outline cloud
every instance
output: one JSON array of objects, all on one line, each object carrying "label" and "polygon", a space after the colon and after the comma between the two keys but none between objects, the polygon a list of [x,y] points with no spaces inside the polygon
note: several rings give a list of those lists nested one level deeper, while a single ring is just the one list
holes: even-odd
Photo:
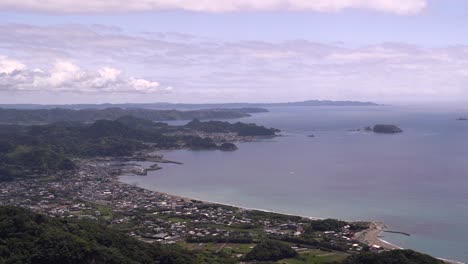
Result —
[{"label": "cloud", "polygon": [[354,62],[361,63],[365,61],[374,60],[388,60],[403,59],[408,56],[407,52],[399,50],[389,49],[380,47],[376,48],[352,51],[347,50],[332,54],[327,58],[338,63],[350,63]]},{"label": "cloud", "polygon": [[123,76],[120,70],[108,67],[104,67],[96,71],[84,70],[69,61],[57,61],[50,70],[35,69],[30,70],[21,62],[7,58],[4,56],[0,58],[0,91],[36,91],[59,92],[74,92],[78,93],[95,92],[146,93],[153,93],[168,92],[172,90],[172,87],[162,88],[158,82],[150,81],[145,79]]},{"label": "cloud", "polygon": [[[186,38],[170,37],[175,33],[162,33],[130,35],[117,29],[110,30],[98,26],[86,27],[73,25],[40,27],[24,25],[0,25],[0,53],[9,56],[0,58],[0,90],[31,91],[44,90],[56,94],[61,91],[80,91],[88,94],[98,91],[111,93],[124,91],[135,95],[132,100],[145,101],[256,101],[260,100],[289,101],[314,98],[318,99],[396,101],[406,100],[417,101],[468,99],[468,46],[464,45],[432,48],[400,43],[379,43],[367,46],[349,47],[344,44],[317,43],[304,40],[296,40],[277,43],[257,41],[243,41],[229,42],[194,37],[188,42]],[[157,99],[146,95],[155,92]],[[179,88],[172,91],[170,85]]]},{"label": "cloud", "polygon": [[23,70],[25,67],[25,65],[18,61],[14,60],[8,59],[4,56],[0,56],[0,74],[10,74],[14,72],[14,71]]},{"label": "cloud", "polygon": [[281,11],[285,10],[296,11],[336,12],[348,9],[361,9],[405,15],[420,13],[427,5],[427,0],[200,0],[196,1],[192,0],[134,0],[130,1],[118,0],[83,0],[79,1],[71,0],[51,0],[47,1],[33,0],[15,1],[17,0],[2,0],[0,3],[0,9],[7,10],[21,10],[45,12],[70,13],[96,13],[153,11],[166,10],[183,10],[199,12],[215,12],[258,11]]}]

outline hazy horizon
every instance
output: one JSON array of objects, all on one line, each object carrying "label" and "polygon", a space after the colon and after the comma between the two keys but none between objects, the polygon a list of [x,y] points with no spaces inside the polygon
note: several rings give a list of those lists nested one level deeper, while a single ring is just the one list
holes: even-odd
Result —
[{"label": "hazy horizon", "polygon": [[[43,106],[54,105],[60,106],[75,105],[105,105],[107,104],[111,106],[115,105],[150,104],[164,104],[175,105],[179,104],[196,105],[223,104],[229,105],[230,104],[262,104],[285,103],[293,103],[307,101],[309,100],[304,100],[300,101],[232,101],[218,102],[220,101],[206,102],[165,102],[159,101],[137,102],[132,101],[112,102],[105,101],[101,102],[54,103],[4,103],[0,102],[0,106],[33,105],[39,105]],[[439,111],[449,110],[452,111],[460,111],[460,116],[464,116],[468,110],[468,102],[463,101],[445,102],[385,102],[387,103],[376,101],[366,101],[366,102],[378,104],[376,107],[394,106],[397,107],[420,109],[426,111],[430,110]],[[316,107],[328,107],[326,106],[313,106]],[[327,99],[319,100],[320,101],[327,101]],[[353,101],[355,100],[342,100],[345,101]],[[365,102],[363,101],[355,101],[357,102]],[[310,100],[315,101],[315,98]]]}]

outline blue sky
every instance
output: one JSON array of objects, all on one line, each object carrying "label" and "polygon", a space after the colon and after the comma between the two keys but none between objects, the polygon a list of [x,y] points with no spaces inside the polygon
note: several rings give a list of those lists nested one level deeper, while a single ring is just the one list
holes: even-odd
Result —
[{"label": "blue sky", "polygon": [[283,11],[265,12],[255,11],[219,13],[177,11],[142,12],[134,13],[68,14],[2,11],[0,18],[0,23],[21,23],[37,25],[78,24],[99,24],[119,27],[130,33],[136,33],[145,31],[168,32],[178,32],[227,40],[250,40],[281,41],[295,39],[304,39],[320,42],[343,42],[351,44],[372,44],[382,42],[402,42],[430,46],[455,45],[468,43],[468,35],[465,30],[468,23],[468,2],[461,0],[432,0],[422,12],[416,15],[405,16],[365,10],[353,10],[334,13],[308,12],[287,12]]},{"label": "blue sky", "polygon": [[[9,102],[47,102],[59,99],[65,103],[78,102],[156,101],[210,102],[215,101],[250,101],[254,98],[271,101],[318,99],[381,100],[393,102],[458,101],[468,98],[468,2],[461,0],[332,0],[328,2],[292,0],[242,0],[242,5],[232,5],[231,0],[215,1],[201,6],[187,0],[175,5],[169,0],[125,1],[116,0],[120,5],[99,5],[93,0],[85,0],[78,6],[67,0],[53,0],[46,4],[31,0],[26,4],[3,0],[0,4],[0,40],[0,94]],[[132,4],[139,1],[150,2],[149,6]]]}]

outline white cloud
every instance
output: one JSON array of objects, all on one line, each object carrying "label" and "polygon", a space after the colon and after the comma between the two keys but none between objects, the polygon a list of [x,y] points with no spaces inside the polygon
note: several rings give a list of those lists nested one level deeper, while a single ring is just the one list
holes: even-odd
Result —
[{"label": "white cloud", "polygon": [[[187,42],[183,39],[173,38],[169,41],[165,34],[126,35],[123,31],[114,30],[112,34],[106,34],[91,28],[72,26],[50,27],[39,27],[20,25],[7,25],[0,28],[0,54],[9,55],[0,60],[0,70],[0,89],[19,90],[45,90],[58,95],[58,91],[105,92],[118,92],[127,91],[141,96],[135,100],[148,101],[162,100],[169,101],[256,101],[260,100],[283,101],[314,99],[397,101],[404,100],[452,100],[468,98],[468,46],[454,46],[430,48],[400,43],[386,43],[369,46],[352,47],[299,40],[277,43],[254,41],[228,42],[204,39]],[[169,85],[179,88],[169,93]],[[146,95],[154,92],[157,98]],[[68,100],[74,99],[65,95]]]},{"label": "white cloud", "polygon": [[427,5],[427,0],[134,0],[130,1],[122,0],[83,0],[79,1],[73,0],[50,0],[46,1],[36,0],[2,0],[0,3],[0,9],[9,10],[28,10],[44,12],[74,13],[87,12],[121,12],[144,11],[171,10],[175,9],[202,12],[223,12],[246,11],[279,11],[283,10],[300,11],[331,12],[336,12],[348,9],[363,9],[404,15],[420,13]]},{"label": "white cloud", "polygon": [[116,81],[119,76],[121,73],[121,71],[113,68],[105,67],[100,70],[99,69],[99,73],[104,81]]},{"label": "white cloud", "polygon": [[60,92],[75,92],[79,93],[88,92],[113,92],[136,93],[149,93],[168,92],[172,90],[172,87],[160,87],[160,83],[139,78],[126,77],[117,69],[108,67],[104,67],[96,71],[87,71],[68,61],[57,61],[50,70],[39,69],[29,70],[25,65],[18,61],[9,59],[5,57],[0,57],[0,91],[37,91]]},{"label": "white cloud", "polygon": [[462,69],[458,71],[458,73],[464,76],[467,76],[468,78],[468,68],[466,69]]},{"label": "white cloud", "polygon": [[405,52],[399,51],[383,48],[376,48],[372,49],[366,49],[362,50],[352,51],[347,50],[332,54],[327,58],[338,63],[344,63],[361,62],[371,60],[390,60],[401,59],[406,57],[409,55]]},{"label": "white cloud", "polygon": [[149,92],[158,90],[160,85],[158,82],[154,82],[143,79],[132,79],[131,82],[132,86],[138,91],[147,91]]},{"label": "white cloud", "polygon": [[9,59],[4,56],[0,56],[0,73],[9,74],[13,73],[14,71],[23,70],[25,67],[25,65],[18,61]]}]

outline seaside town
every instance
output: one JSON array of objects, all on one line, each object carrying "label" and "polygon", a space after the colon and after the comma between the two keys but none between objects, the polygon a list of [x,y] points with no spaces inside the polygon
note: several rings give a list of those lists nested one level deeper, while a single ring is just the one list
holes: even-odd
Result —
[{"label": "seaside town", "polygon": [[[146,168],[141,167],[138,163],[121,159],[107,158],[101,158],[76,161],[78,168],[72,175],[59,173],[45,178],[20,180],[0,183],[0,205],[13,205],[28,208],[54,217],[88,219],[110,225],[122,230],[132,236],[149,243],[156,242],[169,244],[178,243],[188,246],[206,243],[230,243],[251,245],[265,237],[277,239],[293,243],[297,252],[317,248],[329,251],[335,250],[347,252],[356,252],[364,250],[381,251],[385,248],[378,245],[369,245],[354,239],[356,232],[367,228],[367,223],[358,223],[357,227],[345,223],[336,230],[317,229],[312,232],[307,230],[315,219],[245,209],[219,204],[214,204],[143,189],[135,186],[119,182],[118,176],[124,174],[146,174],[147,169],[159,168],[156,163]],[[148,156],[152,161],[169,162],[158,155]],[[141,154],[134,156],[141,160]]]}]

